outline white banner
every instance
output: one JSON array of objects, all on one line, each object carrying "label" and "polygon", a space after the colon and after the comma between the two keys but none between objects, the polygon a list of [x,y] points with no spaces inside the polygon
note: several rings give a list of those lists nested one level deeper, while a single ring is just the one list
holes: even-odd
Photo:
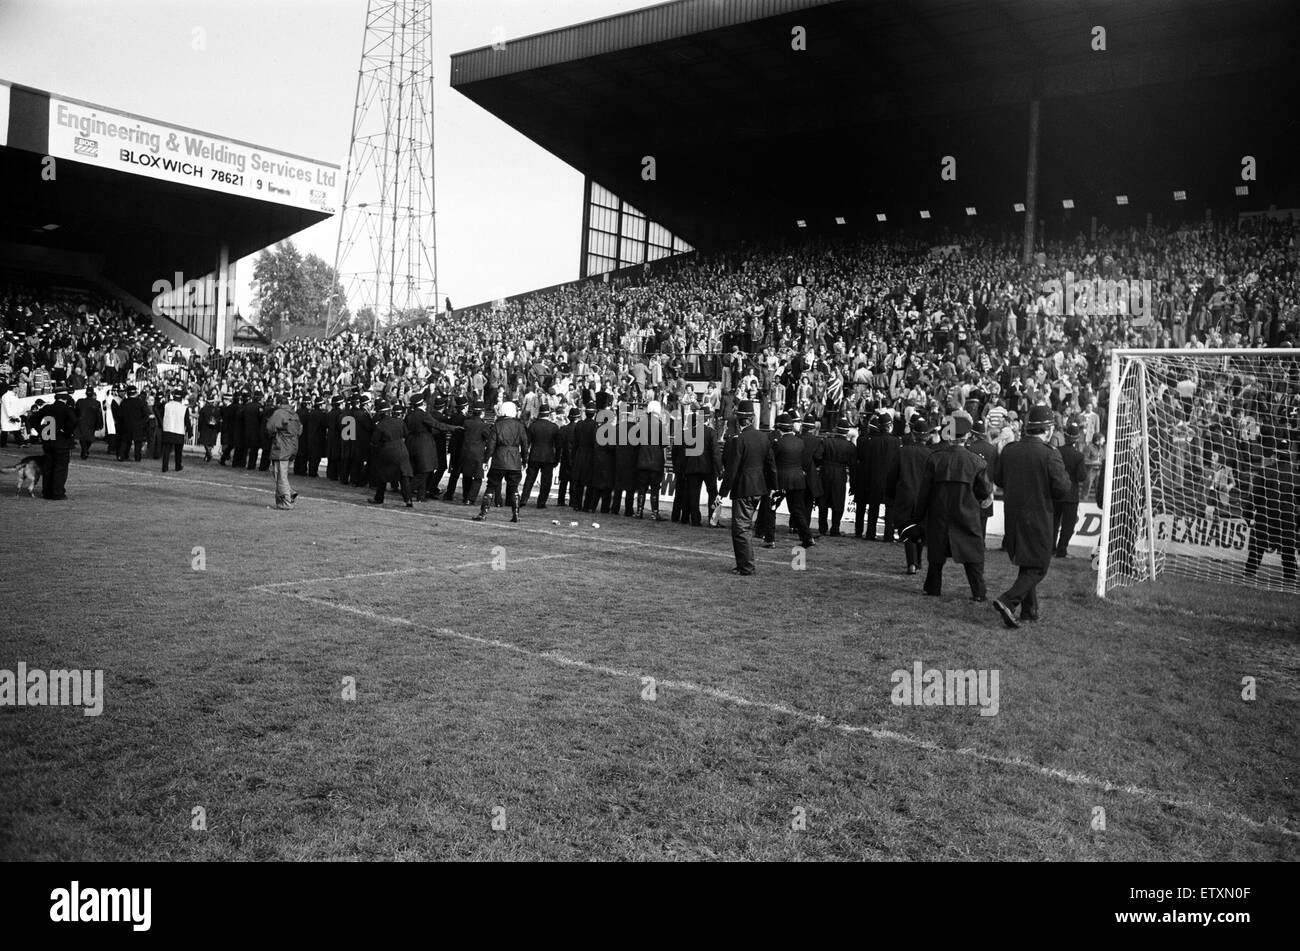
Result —
[{"label": "white banner", "polygon": [[338,207],[339,179],[338,167],[86,105],[50,97],[49,150],[52,156],[108,169],[275,203],[333,214]]}]

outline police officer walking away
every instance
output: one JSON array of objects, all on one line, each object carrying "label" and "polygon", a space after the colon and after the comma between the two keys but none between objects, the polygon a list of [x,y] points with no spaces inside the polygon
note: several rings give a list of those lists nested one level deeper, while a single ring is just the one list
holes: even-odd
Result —
[{"label": "police officer walking away", "polygon": [[751,576],[756,572],[751,537],[755,516],[761,502],[776,485],[775,458],[770,434],[754,428],[754,404],[750,401],[742,401],[737,407],[736,420],[742,430],[728,446],[727,482],[732,500],[731,534],[736,565],[731,570],[734,575]]},{"label": "police officer walking away", "polygon": [[403,419],[389,415],[390,405],[386,399],[380,399],[374,404],[375,415],[371,432],[371,450],[368,470],[371,483],[376,489],[376,493],[369,503],[383,505],[386,488],[390,482],[397,480],[406,508],[413,507],[411,488],[413,471],[406,443],[407,430]]},{"label": "police officer walking away", "polygon": [[883,542],[893,542],[895,526],[892,499],[886,495],[887,478],[896,461],[900,440],[889,431],[892,422],[889,414],[877,412],[870,418],[866,436],[859,435],[853,472],[854,492],[856,505],[855,520],[855,536],[875,542],[883,507]]},{"label": "police officer walking away", "polygon": [[[930,423],[920,412],[912,416],[910,424],[911,441],[900,448],[887,480],[886,496],[894,499],[894,522],[900,529],[917,522],[916,513],[919,502],[919,492],[928,459],[933,450]],[[906,537],[904,547],[907,564],[907,574],[914,574],[919,570],[921,550],[924,540],[923,534],[918,541]]]},{"label": "police officer walking away", "polygon": [[940,596],[943,566],[949,557],[964,566],[973,601],[983,602],[987,599],[984,572],[985,548],[981,535],[980,504],[993,494],[984,459],[965,447],[972,425],[966,416],[954,416],[946,423],[943,434],[944,442],[928,456],[913,518],[924,523],[925,539],[929,567],[924,585],[925,595]]},{"label": "police officer walking away", "polygon": [[[819,535],[841,536],[840,526],[846,499],[846,487],[855,459],[855,448],[847,438],[849,426],[842,420],[824,442],[824,454],[820,471],[823,494],[818,504]],[[829,532],[827,516],[830,511]]]},{"label": "police officer walking away", "polygon": [[[1069,480],[1059,451],[1048,444],[1054,427],[1051,407],[1039,405],[1031,408],[1023,437],[1003,448],[993,468],[993,480],[1004,490],[1006,547],[1011,560],[1019,569],[1015,584],[992,603],[1007,627],[1018,628],[1021,621],[1039,620],[1039,608],[1036,587],[1046,576],[1053,554],[1054,503],[1065,498],[1070,491]],[[1018,607],[1020,612],[1018,621],[1015,612]]]},{"label": "police officer walking away", "polygon": [[128,461],[133,448],[135,462],[141,461],[142,450],[147,433],[149,411],[135,384],[127,387],[127,398],[120,404],[118,456],[118,461]]},{"label": "police officer walking away", "polygon": [[35,420],[35,427],[44,452],[42,472],[42,496],[48,500],[66,500],[66,484],[77,425],[77,416],[72,407],[72,398],[65,385],[59,384],[55,390],[55,400],[48,406],[41,409]]},{"label": "police officer walking away", "polygon": [[84,397],[76,402],[75,409],[78,418],[77,435],[80,445],[80,457],[83,461],[88,458],[90,448],[95,438],[95,434],[97,430],[104,428],[104,418],[101,405],[95,395],[93,387],[87,386]]},{"label": "police officer walking away", "polygon": [[799,536],[802,546],[806,549],[815,546],[808,523],[808,484],[810,477],[807,467],[811,461],[810,454],[805,452],[805,445],[802,439],[793,433],[793,420],[787,413],[780,413],[776,420],[776,428],[780,434],[774,445],[774,458],[777,490],[784,492],[791,525]]}]

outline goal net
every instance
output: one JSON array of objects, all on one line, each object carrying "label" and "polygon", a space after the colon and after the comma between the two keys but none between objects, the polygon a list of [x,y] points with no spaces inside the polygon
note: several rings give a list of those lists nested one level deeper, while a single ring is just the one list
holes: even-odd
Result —
[{"label": "goal net", "polygon": [[1300,350],[1120,350],[1112,353],[1097,590],[1099,595],[1169,573],[1190,579],[1297,593],[1296,554],[1300,513]]}]

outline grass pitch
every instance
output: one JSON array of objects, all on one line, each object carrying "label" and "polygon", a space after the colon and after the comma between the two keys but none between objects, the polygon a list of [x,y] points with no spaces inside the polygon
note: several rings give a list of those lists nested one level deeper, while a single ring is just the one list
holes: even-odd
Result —
[{"label": "grass pitch", "polygon": [[[0,667],[103,669],[106,701],[98,718],[67,707],[0,707],[0,857],[7,859],[161,860],[506,859],[1295,860],[1298,856],[1297,599],[1163,581],[1097,600],[1087,559],[1057,561],[1042,588],[1043,621],[1006,631],[989,605],[970,604],[959,567],[949,565],[943,598],[922,598],[919,577],[903,574],[901,546],[824,538],[796,571],[784,525],[754,578],[732,577],[729,531],[598,516],[529,507],[515,526],[498,509],[481,525],[462,504],[366,506],[363,491],[303,478],[296,512],[274,512],[270,477],[188,460],[184,472],[162,476],[158,462],[115,463],[98,450],[89,462],[73,461],[67,504],[2,494]],[[999,671],[999,713],[984,718],[975,706],[895,706],[891,673],[923,667]],[[1007,586],[1015,569],[995,550],[986,565],[991,596]],[[1256,699],[1242,699],[1243,677],[1256,678]]]}]

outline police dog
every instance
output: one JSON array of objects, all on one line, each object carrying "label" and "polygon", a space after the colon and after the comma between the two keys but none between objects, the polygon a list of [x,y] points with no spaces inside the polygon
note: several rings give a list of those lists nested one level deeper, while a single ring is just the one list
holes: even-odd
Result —
[{"label": "police dog", "polygon": [[13,466],[0,467],[0,472],[17,472],[16,494],[21,494],[22,490],[27,490],[30,497],[34,497],[34,492],[41,482],[43,471],[41,458],[36,456],[26,456]]}]

